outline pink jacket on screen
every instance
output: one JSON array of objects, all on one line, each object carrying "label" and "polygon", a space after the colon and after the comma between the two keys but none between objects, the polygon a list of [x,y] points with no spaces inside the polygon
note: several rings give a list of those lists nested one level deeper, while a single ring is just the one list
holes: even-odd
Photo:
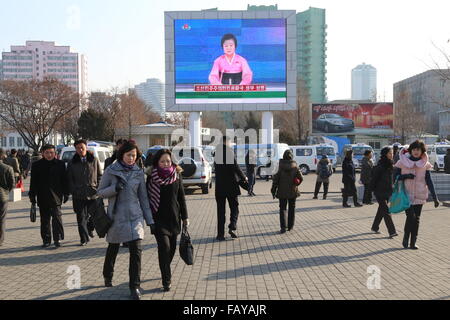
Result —
[{"label": "pink jacket on screen", "polygon": [[242,81],[239,85],[251,85],[253,78],[253,73],[246,59],[237,54],[235,54],[231,62],[228,61],[225,55],[221,56],[215,60],[214,64],[209,77],[209,80],[212,85],[222,85],[221,73],[238,73],[242,72]]},{"label": "pink jacket on screen", "polygon": [[414,174],[416,178],[412,179],[408,179],[404,180],[406,190],[409,196],[412,205],[417,205],[424,204],[427,202],[429,191],[426,181],[426,171],[431,170],[432,166],[429,161],[428,153],[423,153],[421,160],[415,162],[409,159],[410,155],[407,150],[403,150],[400,154],[400,159],[395,165],[395,167],[400,168],[402,175],[407,174]]}]

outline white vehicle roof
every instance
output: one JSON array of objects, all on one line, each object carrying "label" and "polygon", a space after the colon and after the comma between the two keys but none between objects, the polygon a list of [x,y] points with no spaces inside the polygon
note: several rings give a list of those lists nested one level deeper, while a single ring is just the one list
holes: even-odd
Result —
[{"label": "white vehicle roof", "polygon": [[[110,149],[106,147],[90,146],[88,146],[87,149],[92,151],[95,150],[106,151],[110,151]],[[73,146],[68,146],[70,147],[64,147],[61,152],[74,151],[77,149]]]}]

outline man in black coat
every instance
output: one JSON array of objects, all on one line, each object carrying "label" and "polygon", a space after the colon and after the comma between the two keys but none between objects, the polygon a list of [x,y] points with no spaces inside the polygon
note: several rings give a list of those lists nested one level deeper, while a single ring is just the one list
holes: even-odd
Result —
[{"label": "man in black coat", "polygon": [[444,171],[446,174],[450,174],[450,149],[447,149],[447,152],[444,158]]},{"label": "man in black coat", "polygon": [[64,240],[64,233],[61,208],[62,203],[66,203],[69,198],[69,194],[65,164],[63,161],[57,159],[55,146],[51,145],[45,145],[42,149],[43,158],[33,163],[31,172],[31,176],[29,196],[30,200],[33,205],[38,205],[41,219],[41,235],[43,242],[43,247],[45,248],[50,246],[52,239],[52,230],[55,247],[60,247],[60,240]]},{"label": "man in black coat", "polygon": [[5,226],[7,210],[10,191],[14,188],[15,184],[14,173],[13,169],[9,165],[2,163],[6,156],[6,154],[4,150],[0,148],[0,246],[3,244],[5,232]]},{"label": "man in black coat", "polygon": [[354,205],[356,207],[361,207],[362,205],[358,203],[357,192],[355,184],[356,180],[355,167],[353,161],[353,150],[346,151],[346,156],[342,164],[342,168],[343,172],[342,181],[344,185],[343,194],[343,207],[347,208],[350,207],[347,202],[349,196],[353,197]]},{"label": "man in black coat", "polygon": [[236,157],[230,145],[231,141],[228,137],[223,137],[223,144],[218,146],[215,153],[215,196],[217,205],[218,227],[216,240],[221,241],[225,240],[224,233],[226,219],[225,215],[226,211],[225,207],[227,199],[231,213],[229,228],[229,233],[232,238],[238,238],[234,231],[236,231],[239,212],[238,196],[241,195],[239,181],[248,181],[247,177],[245,176],[237,163]]}]

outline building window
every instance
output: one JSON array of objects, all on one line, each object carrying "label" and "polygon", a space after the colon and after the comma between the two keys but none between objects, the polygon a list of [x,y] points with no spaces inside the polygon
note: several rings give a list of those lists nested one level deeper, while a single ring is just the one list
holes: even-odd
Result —
[{"label": "building window", "polygon": [[17,140],[17,147],[22,147],[23,145],[23,141],[22,137],[18,137]]},{"label": "building window", "polygon": [[7,147],[7,138],[5,137],[1,137],[1,147]]},{"label": "building window", "polygon": [[15,147],[15,138],[13,137],[9,137],[9,147]]}]

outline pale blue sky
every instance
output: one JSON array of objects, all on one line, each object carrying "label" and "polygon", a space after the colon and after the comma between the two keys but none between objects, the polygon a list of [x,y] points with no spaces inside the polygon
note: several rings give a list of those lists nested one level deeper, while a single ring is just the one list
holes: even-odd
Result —
[{"label": "pale blue sky", "polygon": [[[10,45],[24,44],[26,40],[38,40],[55,41],[60,45],[68,45],[87,55],[89,66],[89,86],[91,90],[104,90],[114,87],[129,87],[152,77],[164,79],[164,11],[195,10],[217,7],[221,10],[246,10],[246,4],[278,4],[279,9],[307,10],[309,6],[327,9],[328,39],[328,95],[331,100],[349,98],[351,94],[351,69],[362,62],[370,63],[378,69],[378,91],[382,100],[385,91],[387,101],[392,98],[392,86],[395,82],[426,70],[426,63],[432,64],[432,56],[439,57],[432,45],[432,41],[450,51],[450,46],[447,42],[450,38],[450,1],[446,0],[320,0],[302,1],[290,0],[268,1],[264,0],[248,2],[236,0],[221,1],[213,0],[168,0],[164,1],[146,0],[20,0],[8,1],[2,0],[0,15],[0,50],[9,50]],[[81,14],[76,18],[77,10]]]}]

